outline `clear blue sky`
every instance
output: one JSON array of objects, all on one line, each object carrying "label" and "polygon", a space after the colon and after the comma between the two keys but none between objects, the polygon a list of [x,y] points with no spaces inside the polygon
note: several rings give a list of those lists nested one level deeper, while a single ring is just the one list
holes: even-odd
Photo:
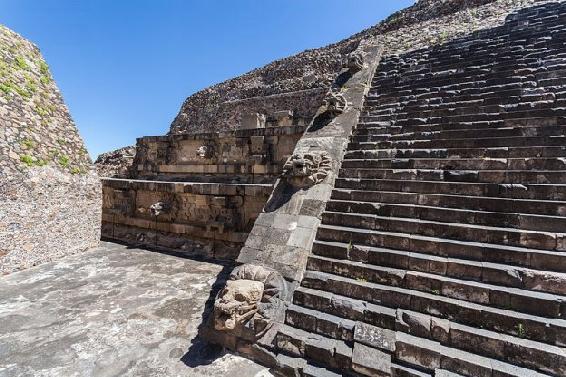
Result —
[{"label": "clear blue sky", "polygon": [[92,157],[96,157],[99,153],[135,143],[135,137],[165,134],[185,98],[196,91],[305,49],[320,47],[340,40],[377,23],[395,11],[413,4],[412,0],[150,0],[0,0],[0,22],[37,44],[45,57]]}]

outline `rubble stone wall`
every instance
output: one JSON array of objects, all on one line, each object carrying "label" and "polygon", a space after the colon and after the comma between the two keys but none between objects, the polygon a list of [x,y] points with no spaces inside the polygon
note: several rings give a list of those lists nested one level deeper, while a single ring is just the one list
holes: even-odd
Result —
[{"label": "rubble stone wall", "polygon": [[101,195],[99,182],[81,138],[46,64],[37,47],[9,29],[0,25],[0,271],[4,274],[45,262],[65,255],[85,250],[98,245],[100,233]]}]

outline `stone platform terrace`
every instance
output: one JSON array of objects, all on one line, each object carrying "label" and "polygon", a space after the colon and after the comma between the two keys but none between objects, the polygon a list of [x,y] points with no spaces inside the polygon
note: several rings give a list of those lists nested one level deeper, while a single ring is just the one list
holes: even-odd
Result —
[{"label": "stone platform terrace", "polygon": [[244,359],[191,343],[198,331],[206,303],[211,294],[211,287],[224,276],[226,268],[222,265],[186,259],[104,242],[100,248],[24,271],[0,278],[0,377],[23,376],[187,376],[260,377],[271,376],[266,369]]}]

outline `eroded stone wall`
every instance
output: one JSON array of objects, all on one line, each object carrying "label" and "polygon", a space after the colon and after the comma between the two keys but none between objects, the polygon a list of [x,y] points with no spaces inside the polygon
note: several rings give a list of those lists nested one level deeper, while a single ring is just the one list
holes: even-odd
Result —
[{"label": "eroded stone wall", "polygon": [[0,26],[0,272],[6,273],[25,268],[69,254],[97,246],[100,234],[101,195],[99,182],[81,138],[72,120],[48,68],[37,47],[9,29]]},{"label": "eroded stone wall", "polygon": [[147,137],[138,139],[137,152],[132,171],[134,177],[140,179],[166,180],[202,182],[249,183],[272,183],[281,172],[283,166],[305,129],[304,125],[283,127],[272,127],[217,133]]},{"label": "eroded stone wall", "polygon": [[104,179],[103,233],[104,237],[132,244],[169,249],[195,256],[218,259],[234,260],[271,191],[271,185],[226,185],[218,183],[207,183],[203,184]]},{"label": "eroded stone wall", "polygon": [[235,259],[272,191],[273,184],[305,130],[302,119],[287,120],[295,125],[242,130],[219,133],[146,137],[138,139],[136,158],[130,171],[134,179],[103,179],[103,219],[102,236],[128,243],[172,250],[192,256],[230,260]]}]

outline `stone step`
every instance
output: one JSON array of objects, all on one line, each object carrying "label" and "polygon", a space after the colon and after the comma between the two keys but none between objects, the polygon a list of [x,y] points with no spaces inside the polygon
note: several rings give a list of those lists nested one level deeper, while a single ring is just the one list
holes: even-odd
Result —
[{"label": "stone step", "polygon": [[448,257],[474,261],[516,265],[536,269],[564,272],[563,259],[566,253],[540,250],[485,243],[445,239],[412,234],[375,231],[322,224],[318,229],[316,240],[320,241],[335,242],[351,245],[358,245],[420,253],[442,257]]},{"label": "stone step", "polygon": [[[398,67],[393,71],[387,71],[387,61],[381,68],[372,82],[372,87],[381,89],[385,94],[402,90],[432,88],[461,83],[473,84],[475,78],[486,86],[491,85],[526,81],[530,79],[541,79],[561,77],[561,71],[565,68],[559,64],[554,64],[546,73],[534,56],[538,51],[531,49],[532,57],[525,59],[522,55],[528,50],[521,50],[515,53],[506,48],[504,53],[516,58],[498,62],[491,52],[491,58],[475,57],[464,64],[451,62],[438,65],[430,61],[426,62],[426,66],[422,64],[412,65],[408,71]],[[563,50],[546,51],[548,59],[560,59],[563,55]]]},{"label": "stone step", "polygon": [[566,126],[539,126],[535,127],[508,127],[485,129],[480,130],[472,129],[462,129],[422,132],[406,132],[393,134],[389,133],[370,133],[365,135],[355,134],[351,137],[352,142],[367,142],[385,140],[397,141],[418,140],[436,140],[440,139],[444,140],[456,138],[459,139],[476,139],[480,134],[482,138],[495,137],[529,137],[562,136],[566,135]]},{"label": "stone step", "polygon": [[[382,101],[370,97],[364,103],[364,111],[373,111],[377,112],[395,110],[393,111],[412,112],[419,111],[422,107],[433,109],[447,109],[463,107],[476,106],[507,105],[519,104],[529,102],[546,101],[553,100],[560,96],[552,90],[545,88],[535,88],[526,92],[508,91],[504,97],[499,92],[498,95],[491,94],[487,94],[483,96],[473,96],[465,95],[461,96],[455,95],[448,98],[441,95],[446,93],[433,92],[425,98],[401,98],[396,101]],[[436,97],[431,95],[436,94]]]},{"label": "stone step", "polygon": [[[563,375],[564,366],[562,360],[559,365],[543,366],[542,373],[529,369],[515,366],[503,361],[499,361],[441,345],[440,342],[424,339],[400,332],[396,338],[396,344],[395,359],[403,362],[407,362],[419,366],[428,370],[437,370],[441,367],[446,370],[453,372],[459,373],[465,376],[502,376],[511,377],[515,376],[534,377],[549,376],[543,373],[551,373],[557,376]],[[512,350],[516,347],[510,347]],[[537,361],[532,359],[533,363]]]},{"label": "stone step", "polygon": [[431,221],[412,218],[404,218],[352,213],[334,212],[325,211],[322,217],[322,224],[344,226],[354,228],[400,233],[416,234],[433,237],[466,241],[471,241],[547,250],[566,251],[566,233],[542,232],[500,227],[495,227],[463,223]]},{"label": "stone step", "polygon": [[[462,350],[490,358],[502,360],[520,366],[535,369],[541,369],[546,372],[555,372],[564,369],[566,358],[564,350],[558,347],[526,339],[478,329],[411,311],[397,310],[395,318],[390,321],[395,323],[395,327],[389,328],[380,327],[328,314],[323,311],[308,309],[293,304],[286,312],[286,323],[294,327],[331,338],[357,342],[388,352],[394,352],[396,339],[402,332],[438,342],[444,346]],[[512,353],[507,351],[513,349]]]},{"label": "stone step", "polygon": [[566,200],[566,185],[536,184],[508,184],[486,183],[453,182],[431,181],[411,181],[380,179],[339,178],[336,179],[335,188],[361,190],[417,193],[424,194],[433,194],[475,196],[498,198],[561,201]]},{"label": "stone step", "polygon": [[[452,322],[488,330],[493,333],[506,334],[517,338],[531,340],[540,343],[563,347],[564,331],[562,320],[550,320],[525,314],[493,309],[489,312],[482,311],[481,306],[467,303],[463,310],[468,314],[460,317],[447,316],[442,313],[434,313],[434,309],[444,305],[457,311],[457,307],[452,307],[452,302],[432,302],[432,308],[424,307],[424,313],[405,308],[393,308],[354,298],[348,297],[328,291],[312,289],[302,286],[295,291],[293,300],[294,306],[321,313],[316,317],[325,319],[319,324],[314,324],[307,319],[303,321],[304,326],[315,326],[315,331],[329,331],[345,338],[351,337],[350,331],[348,327],[350,323],[362,322],[375,326],[390,329],[401,328],[407,332],[407,324],[413,323],[418,326],[410,330],[414,333],[422,333],[426,328],[425,337],[442,335],[429,325],[443,325],[447,330]],[[289,320],[299,321],[300,313],[292,314],[295,318]],[[488,318],[491,322],[496,318],[498,322],[480,323]],[[408,321],[402,317],[413,317],[416,321]],[[342,320],[331,320],[332,316],[340,318]],[[419,322],[425,323],[421,331]],[[417,310],[421,310],[418,306],[414,306]],[[419,318],[426,321],[418,321]]]},{"label": "stone step", "polygon": [[[477,77],[484,80],[506,77],[514,77],[519,75],[537,72],[544,73],[543,69],[539,66],[533,65],[530,71],[524,71],[523,58],[526,50],[524,45],[517,44],[518,50],[513,52],[513,45],[506,41],[500,41],[502,49],[497,52],[507,54],[511,53],[516,59],[511,60],[499,61],[493,58],[493,48],[481,50],[467,49],[458,53],[458,58],[466,56],[470,58],[465,64],[453,64],[459,60],[453,60],[455,55],[451,55],[449,60],[443,61],[437,59],[438,65],[430,61],[426,65],[410,66],[410,70],[399,71],[397,65],[395,71],[387,71],[388,61],[383,62],[380,71],[376,73],[372,82],[372,86],[378,86],[382,88],[395,88],[399,85],[411,85],[415,87],[430,87],[439,82],[445,82],[450,79],[455,82],[466,81]],[[552,72],[562,70],[561,66],[556,66],[551,69]],[[541,31],[541,35],[548,36],[548,30]],[[539,51],[536,47],[530,50],[535,53]],[[491,59],[485,59],[484,54],[489,54]],[[452,70],[449,66],[455,66]]]},{"label": "stone step", "polygon": [[307,270],[325,273],[366,282],[373,283],[433,294],[488,306],[516,311],[543,317],[559,318],[566,297],[549,293],[525,290],[511,287],[494,285],[470,280],[461,280],[461,277],[453,278],[421,271],[405,270],[368,264],[346,260],[339,260],[318,256],[311,256],[308,261]]},{"label": "stone step", "polygon": [[[355,325],[352,335],[358,341],[392,352],[394,361],[400,361],[421,367],[426,366],[421,363],[415,363],[404,356],[398,360],[396,351],[399,339],[406,339],[406,334],[411,332],[411,344],[418,344],[417,340],[427,340],[432,346],[427,352],[435,352],[441,344],[447,349],[451,341],[450,333],[454,328],[454,344],[460,345],[463,333],[475,331],[475,329],[444,319],[405,310],[395,310],[321,291],[301,287],[296,290],[295,301],[302,303],[301,307],[292,306],[292,312],[287,321],[312,333],[326,329],[317,325],[317,319],[322,313],[329,312],[335,313],[333,320],[334,326],[328,329],[333,332],[339,327],[343,317],[351,316],[356,319],[357,331]],[[487,344],[512,347],[515,351],[509,360],[507,355],[502,355],[504,359],[530,365],[536,368],[554,369],[563,362],[562,350],[551,346],[551,352],[546,352],[547,345],[519,338],[507,336],[484,330],[478,337],[475,333],[473,338],[491,342]],[[490,360],[486,365],[494,366],[501,372],[506,371],[520,374],[496,374],[500,376],[531,376],[540,375],[530,370],[524,369],[494,360]],[[474,343],[480,352],[501,355],[501,351],[492,348],[483,350]],[[478,359],[471,353],[460,359],[469,362]],[[526,356],[533,353],[546,356],[542,363],[540,356],[536,359]],[[490,374],[468,374],[464,370],[450,368],[452,370],[465,373],[469,376],[492,375]],[[435,372],[435,376],[441,376],[438,370],[441,365],[430,369]],[[555,355],[560,357],[560,363],[553,363]],[[519,343],[511,345],[511,341],[516,341]],[[453,348],[452,352],[461,352]],[[444,362],[444,367],[448,367],[448,363]],[[469,345],[462,345],[463,349]]]},{"label": "stone step", "polygon": [[[422,86],[417,83],[404,83],[398,82],[388,86],[378,85],[372,85],[368,99],[370,100],[369,105],[373,107],[394,103],[393,98],[402,98],[404,103],[416,99],[434,99],[438,93],[453,92],[453,96],[445,96],[445,103],[465,101],[470,96],[481,96],[492,99],[493,94],[500,94],[503,101],[507,99],[513,100],[512,96],[518,94],[543,93],[543,90],[550,92],[557,90],[565,86],[565,81],[558,75],[564,73],[563,67],[558,66],[554,71],[545,74],[543,70],[533,67],[524,66],[516,68],[522,72],[512,76],[508,75],[509,72],[501,71],[502,77],[498,78],[490,78],[478,71],[475,77],[464,80],[441,79],[435,80],[429,80],[430,86]],[[517,89],[525,89],[523,93],[513,91]],[[414,93],[412,97],[407,93]],[[533,97],[534,101],[540,98]],[[543,89],[538,91],[535,89]]]},{"label": "stone step", "polygon": [[342,164],[342,168],[364,168],[387,169],[407,169],[462,170],[541,170],[545,171],[560,170],[566,170],[566,158],[559,157],[547,158],[535,158],[489,158],[477,159],[467,158],[463,159],[459,158],[410,158],[388,159],[384,158],[376,159],[345,159]]},{"label": "stone step", "polygon": [[564,347],[566,323],[563,319],[547,318],[517,311],[503,309],[425,292],[378,284],[316,271],[306,271],[300,288],[295,291],[293,302],[298,305],[352,320],[359,320],[379,327],[394,328],[399,310],[406,310],[420,313],[468,326],[506,334],[539,342]]},{"label": "stone step", "polygon": [[393,377],[432,377],[432,375],[413,368],[406,363],[400,365],[391,361],[391,354],[379,350],[375,348],[366,346],[361,343],[350,345],[330,337],[306,331],[301,328],[281,324],[273,341],[276,350],[280,352],[277,357],[279,373],[285,376],[321,377],[350,376]]},{"label": "stone step", "polygon": [[[336,260],[348,260],[361,263],[404,270],[427,272],[449,277],[482,282],[488,284],[507,286],[515,288],[551,293],[561,295],[566,295],[566,274],[564,273],[514,266],[509,264],[494,263],[482,261],[473,261],[457,258],[436,256],[430,254],[357,245],[334,242],[326,242],[318,240],[313,244],[313,255]],[[565,263],[560,263],[559,270],[566,271]]]},{"label": "stone step", "polygon": [[[362,206],[366,206],[366,203],[389,205],[416,205],[430,207],[448,208],[486,212],[494,212],[501,216],[502,223],[514,223],[506,218],[506,214],[513,216],[519,214],[533,216],[527,218],[523,217],[516,220],[521,221],[526,226],[530,220],[534,222],[539,218],[546,223],[539,226],[547,226],[554,229],[552,223],[556,221],[556,226],[560,226],[566,214],[566,201],[560,201],[519,199],[501,197],[477,196],[454,193],[454,195],[441,193],[435,194],[412,192],[408,190],[404,192],[394,191],[381,191],[335,188],[332,193],[332,200],[351,202],[361,202]],[[361,206],[359,210],[345,212],[364,212]],[[520,221],[514,224],[520,225]]]},{"label": "stone step", "polygon": [[465,98],[471,98],[472,96],[489,98],[496,94],[500,94],[502,97],[511,93],[518,94],[538,88],[538,83],[534,80],[526,82],[510,82],[503,84],[492,84],[490,85],[485,82],[476,84],[472,83],[465,85],[461,83],[456,83],[420,88],[395,88],[387,90],[379,86],[372,86],[368,94],[369,99],[375,101],[383,101],[396,100],[399,98],[407,98],[412,96],[419,99],[434,98],[439,93],[450,92],[455,96],[454,100],[461,100]]},{"label": "stone step", "polygon": [[482,138],[495,137],[513,137],[528,136],[526,137],[562,136],[566,134],[566,126],[561,125],[553,126],[539,125],[541,126],[531,126],[487,128],[479,130],[475,129],[460,129],[420,132],[405,132],[402,126],[402,133],[397,133],[393,134],[389,133],[372,133],[365,135],[354,134],[352,137],[352,142],[359,142],[378,141],[387,136],[393,141],[414,140],[430,140],[459,138],[457,139],[477,138],[480,134]]},{"label": "stone step", "polygon": [[[474,101],[481,100],[490,103],[497,103],[503,99],[508,98],[520,98],[531,95],[553,93],[561,90],[554,88],[542,88],[538,87],[530,88],[524,88],[516,85],[509,88],[503,88],[497,87],[496,91],[493,90],[481,91],[469,89],[463,90],[447,90],[442,88],[436,87],[427,88],[427,91],[399,96],[395,96],[390,93],[381,91],[378,86],[374,86],[368,94],[364,103],[367,103],[369,107],[383,106],[401,104],[411,104],[424,102],[424,104],[433,103],[464,103],[467,101]],[[532,70],[537,68],[524,68],[521,70]]]},{"label": "stone step", "polygon": [[307,360],[311,363],[320,365],[323,367],[336,370],[341,370],[346,372],[351,371],[352,361],[352,347],[342,341],[307,332],[303,330],[286,325],[282,325],[278,329],[273,341],[275,349],[280,353],[296,358]]},{"label": "stone step", "polygon": [[442,124],[423,124],[407,126],[399,126],[394,124],[395,121],[359,123],[353,133],[354,136],[360,136],[378,134],[389,134],[397,136],[402,133],[408,133],[412,132],[421,133],[425,133],[447,131],[456,131],[460,130],[473,131],[476,133],[473,137],[478,137],[477,133],[488,132],[493,129],[514,128],[533,128],[563,126],[566,122],[563,117],[557,117],[553,118],[527,118],[520,121],[510,121],[498,120],[471,122],[465,122]]},{"label": "stone step", "polygon": [[[420,196],[394,193],[386,198],[387,202],[338,200],[334,199],[327,203],[326,210],[332,212],[336,212],[377,215],[387,217],[410,218],[442,222],[451,222],[478,225],[540,231],[556,233],[560,233],[566,231],[566,217],[542,215],[533,215],[521,212],[518,208],[508,207],[508,211],[512,210],[516,212],[506,212],[502,204],[496,198],[492,202],[502,208],[503,212],[490,211],[464,208],[441,207],[408,203],[403,203],[402,201],[418,201]],[[479,204],[470,197],[464,198],[456,196],[457,200],[467,207],[474,207]],[[533,203],[532,207],[526,208],[532,211],[539,211],[543,208],[539,208]],[[400,198],[401,202],[397,202],[394,198]]]},{"label": "stone step", "polygon": [[464,115],[438,116],[418,116],[403,118],[392,117],[391,115],[361,115],[359,119],[363,122],[370,121],[389,121],[394,120],[397,126],[433,124],[446,124],[464,122],[496,120],[533,118],[546,117],[562,117],[566,116],[566,109],[563,107],[556,107],[554,103],[553,106],[548,105],[544,108],[540,109],[512,111],[504,111],[492,113],[476,112]]},{"label": "stone step", "polygon": [[477,158],[481,159],[490,158],[537,158],[566,157],[566,147],[562,146],[551,147],[534,146],[530,147],[470,148],[465,148],[423,149],[389,149],[367,150],[351,150],[347,151],[344,157],[345,160],[354,159],[394,159],[425,158],[438,159],[443,158],[472,159]]},{"label": "stone step", "polygon": [[386,118],[390,117],[395,120],[400,126],[402,121],[407,121],[407,124],[412,124],[408,121],[414,118],[464,117],[476,115],[487,116],[511,115],[518,112],[522,112],[541,111],[564,107],[565,101],[560,97],[544,100],[537,100],[530,102],[525,99],[519,103],[501,104],[495,104],[491,105],[487,104],[477,105],[472,104],[465,106],[454,107],[420,106],[420,109],[407,109],[403,107],[377,110],[370,108],[365,108],[362,117],[365,118],[374,116]]},{"label": "stone step", "polygon": [[315,366],[303,358],[299,357],[291,357],[281,353],[276,356],[276,365],[273,371],[276,376],[291,376],[314,377],[340,377],[344,375],[319,366]]},{"label": "stone step", "polygon": [[[565,94],[554,89],[543,94],[516,96],[504,100],[493,98],[478,98],[471,100],[451,103],[447,103],[438,98],[406,100],[393,103],[384,104],[379,107],[375,106],[365,105],[362,113],[362,117],[382,117],[393,116],[393,121],[404,120],[414,118],[422,118],[477,114],[498,114],[511,113],[521,111],[529,111],[547,109],[555,107],[563,107]],[[412,106],[409,101],[415,102]]]},{"label": "stone step", "polygon": [[457,182],[480,183],[507,184],[566,184],[566,175],[564,171],[556,170],[533,171],[527,170],[457,170],[421,169],[353,168],[341,168],[338,175],[342,178],[373,179],[395,180]]},{"label": "stone step", "polygon": [[[521,77],[531,72],[544,72],[543,68],[539,65],[529,63],[534,61],[529,57],[525,57],[526,54],[539,54],[542,48],[533,46],[533,44],[524,45],[519,41],[499,40],[499,49],[492,44],[488,48],[482,47],[478,49],[466,48],[453,53],[457,50],[452,50],[445,55],[441,52],[435,52],[434,56],[428,56],[425,62],[410,65],[403,62],[391,62],[385,61],[380,65],[380,69],[372,81],[372,85],[387,88],[395,88],[400,85],[412,85],[418,87],[431,87],[437,82],[443,82],[452,77],[454,82],[468,81],[476,76],[484,80],[496,80],[503,77]],[[546,49],[547,58],[560,56],[564,51]],[[544,39],[549,37],[549,29],[540,31],[542,45],[546,45]],[[551,71],[561,71],[561,66],[552,66]],[[505,59],[498,60],[497,56],[505,55]],[[465,62],[461,61],[464,57],[468,58]]]},{"label": "stone step", "polygon": [[393,140],[389,139],[381,141],[355,141],[353,138],[348,145],[348,150],[367,150],[390,149],[409,149],[462,148],[482,148],[505,147],[551,146],[556,146],[558,147],[566,145],[566,137],[562,136],[518,136],[516,137],[501,137],[485,138],[481,137],[464,139],[457,138],[449,139],[417,140]]}]

